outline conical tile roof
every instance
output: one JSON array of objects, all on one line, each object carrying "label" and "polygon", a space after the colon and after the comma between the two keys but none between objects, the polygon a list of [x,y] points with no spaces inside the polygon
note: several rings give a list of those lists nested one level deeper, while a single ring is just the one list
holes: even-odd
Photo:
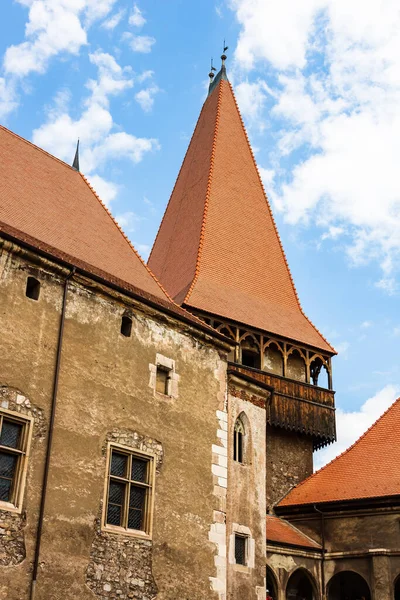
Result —
[{"label": "conical tile roof", "polygon": [[191,141],[153,247],[148,264],[166,290],[179,304],[239,322],[252,327],[298,341],[329,352],[335,351],[304,314],[300,305],[270,208],[262,184],[230,83],[220,77],[204,104]]}]

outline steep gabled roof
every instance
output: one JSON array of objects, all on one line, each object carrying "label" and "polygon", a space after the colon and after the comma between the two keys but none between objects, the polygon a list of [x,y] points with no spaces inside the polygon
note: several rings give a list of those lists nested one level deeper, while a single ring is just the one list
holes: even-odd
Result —
[{"label": "steep gabled roof", "polygon": [[[82,174],[63,162],[0,125],[0,232],[25,244],[121,288],[165,309],[203,329],[205,324],[173,302],[151,272]],[[207,331],[212,334],[211,328],[206,327]]]},{"label": "steep gabled roof", "polygon": [[262,330],[280,335],[331,352],[335,351],[304,314],[300,305],[270,208],[229,81],[220,77],[204,104],[151,253],[148,264],[169,294],[180,304],[239,322]]},{"label": "steep gabled roof", "polygon": [[352,446],[321,469],[302,482],[289,492],[278,505],[281,508],[302,505],[400,496],[400,446],[399,442],[400,422],[400,399],[398,399]]},{"label": "steep gabled roof", "polygon": [[71,167],[18,136],[0,125],[0,221],[74,257],[113,275],[157,297],[165,299],[166,295],[111,216],[82,175]]},{"label": "steep gabled roof", "polygon": [[271,542],[276,544],[280,544],[317,550],[321,550],[321,545],[306,535],[287,521],[272,515],[267,515],[266,520],[266,534],[267,544]]}]

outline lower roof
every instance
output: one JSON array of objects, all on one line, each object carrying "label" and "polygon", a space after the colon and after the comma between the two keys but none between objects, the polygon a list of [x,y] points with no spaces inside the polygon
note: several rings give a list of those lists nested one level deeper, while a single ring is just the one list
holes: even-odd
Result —
[{"label": "lower roof", "polygon": [[400,496],[400,445],[399,441],[400,423],[400,397],[391,406],[353,445],[321,469],[306,479],[290,491],[278,505],[279,509],[325,503],[342,502]]},{"label": "lower roof", "polygon": [[307,536],[302,532],[287,521],[272,515],[267,515],[266,520],[266,534],[267,544],[270,542],[277,544],[306,548],[316,550],[320,550],[321,546],[318,542]]}]

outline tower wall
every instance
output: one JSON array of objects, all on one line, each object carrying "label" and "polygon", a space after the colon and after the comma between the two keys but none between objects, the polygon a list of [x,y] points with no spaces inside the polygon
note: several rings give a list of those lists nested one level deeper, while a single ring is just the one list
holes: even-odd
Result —
[{"label": "tower wall", "polygon": [[313,473],[313,440],[310,435],[306,435],[296,432],[289,431],[273,426],[267,426],[266,461],[266,495],[267,511],[272,510],[273,506],[294,486]]}]

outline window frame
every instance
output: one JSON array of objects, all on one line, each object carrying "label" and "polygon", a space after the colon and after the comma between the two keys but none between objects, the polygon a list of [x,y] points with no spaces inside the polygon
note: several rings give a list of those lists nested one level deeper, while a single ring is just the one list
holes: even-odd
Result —
[{"label": "window frame", "polygon": [[[235,565],[239,566],[240,567],[248,567],[249,559],[249,536],[235,531],[234,534],[234,547]],[[236,559],[236,540],[240,538],[244,540],[244,563],[237,562]]]},{"label": "window frame", "polygon": [[[114,442],[107,442],[107,448],[106,467],[101,527],[102,531],[120,534],[145,539],[152,539],[154,506],[156,463],[157,456],[150,452],[145,452],[135,448]],[[144,485],[148,490],[144,512],[144,518],[146,526],[146,530],[141,530],[131,529],[127,527],[114,525],[107,523],[108,501],[109,490],[111,477],[118,481],[118,477],[111,476],[110,471],[111,464],[112,450],[125,454],[147,460],[149,464],[148,469],[149,469],[148,484]],[[124,514],[127,515],[129,510],[126,506],[126,497],[125,499]],[[128,478],[121,478],[121,481],[128,481]]]},{"label": "window frame", "polygon": [[10,454],[19,455],[19,459],[17,463],[15,474],[12,481],[13,488],[12,493],[12,501],[8,501],[0,500],[0,510],[3,510],[20,514],[22,510],[30,452],[34,420],[32,416],[23,414],[10,410],[4,408],[0,408],[0,434],[4,418],[9,421],[17,423],[22,426],[22,438],[21,449],[17,449],[10,447],[0,445],[0,450]]},{"label": "window frame", "polygon": [[[245,465],[245,442],[246,430],[244,424],[239,416],[235,421],[234,425],[233,436],[233,461],[241,465]],[[241,458],[241,460],[238,459]]]}]

